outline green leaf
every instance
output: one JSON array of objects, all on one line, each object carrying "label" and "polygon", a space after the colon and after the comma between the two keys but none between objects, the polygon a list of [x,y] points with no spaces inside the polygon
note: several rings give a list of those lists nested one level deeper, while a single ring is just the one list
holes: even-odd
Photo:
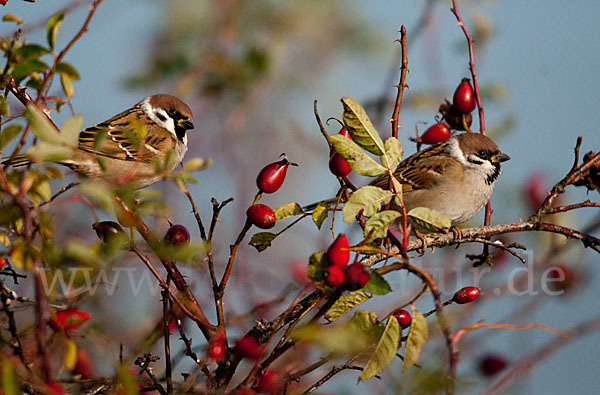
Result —
[{"label": "green leaf", "polygon": [[64,138],[54,127],[38,107],[32,104],[28,104],[26,110],[26,117],[35,136],[41,140],[52,144],[59,145],[66,143]]},{"label": "green leaf", "polygon": [[56,72],[67,75],[68,76],[73,80],[77,80],[81,79],[79,73],[75,67],[70,64],[65,62],[60,62],[62,63],[57,64],[56,69],[55,67]]},{"label": "green leaf", "polygon": [[353,325],[360,333],[364,333],[367,337],[369,339],[369,343],[373,345],[378,342],[383,332],[384,328],[383,324],[378,321],[376,313],[372,312],[364,311],[360,310],[355,312],[355,313],[347,325]]},{"label": "green leaf", "polygon": [[390,364],[394,360],[398,346],[401,334],[401,328],[397,320],[394,316],[390,316],[384,331],[374,351],[359,377],[359,381],[364,381],[378,374]]},{"label": "green leaf", "polygon": [[114,194],[111,189],[104,183],[98,180],[83,180],[79,187],[80,192],[89,198],[97,205],[109,212],[112,212]]},{"label": "green leaf", "polygon": [[47,48],[37,44],[28,44],[21,48],[16,52],[17,56],[21,58],[21,60],[25,60],[36,59],[50,52]]},{"label": "green leaf", "polygon": [[400,212],[392,210],[387,210],[376,213],[372,216],[367,222],[365,226],[364,233],[365,238],[368,237],[367,243],[376,239],[386,237],[389,226],[397,220],[402,215]]},{"label": "green leaf", "polygon": [[370,152],[378,156],[383,155],[384,145],[379,135],[362,106],[349,97],[344,97],[341,99],[344,108],[343,121],[352,138],[356,143]]},{"label": "green leaf", "polygon": [[32,59],[23,62],[16,66],[13,71],[12,75],[15,80],[19,82],[28,76],[36,72],[40,72],[44,71],[48,69],[48,65],[44,62],[36,59]]},{"label": "green leaf", "polygon": [[398,166],[401,161],[403,153],[403,148],[401,144],[397,138],[391,137],[385,141],[384,147],[386,155],[382,156],[381,155],[382,165],[391,170],[394,171]]},{"label": "green leaf", "polygon": [[426,341],[428,336],[428,328],[426,319],[412,304],[412,320],[406,344],[402,371],[405,371],[415,364],[418,360],[420,352]]},{"label": "green leaf", "polygon": [[64,160],[69,159],[73,156],[73,151],[71,148],[43,142],[31,147],[26,151],[26,155],[30,158],[35,162],[39,163],[44,162],[59,162]]},{"label": "green leaf", "polygon": [[7,227],[21,217],[22,212],[16,204],[12,203],[5,203],[0,205],[0,226]]},{"label": "green leaf", "polygon": [[269,232],[261,232],[253,235],[249,243],[249,245],[254,247],[260,252],[271,246],[271,242],[274,240],[277,235]]},{"label": "green leaf", "polygon": [[368,300],[372,297],[363,291],[352,291],[354,292],[349,292],[340,296],[329,309],[326,313],[325,317],[329,322],[333,322],[357,306],[364,302]]},{"label": "green leaf", "polygon": [[304,213],[301,206],[298,203],[292,202],[285,205],[275,209],[274,212],[276,216],[277,221],[286,218],[302,214]]},{"label": "green leaf", "polygon": [[79,136],[83,126],[83,116],[76,116],[65,121],[61,130],[61,134],[66,144],[75,148],[78,144]]},{"label": "green leaf", "polygon": [[74,260],[80,262],[90,265],[94,264],[98,261],[98,257],[95,252],[90,246],[79,240],[71,239],[66,242],[65,247],[65,255]]},{"label": "green leaf", "polygon": [[329,205],[327,202],[323,201],[318,203],[318,204],[313,211],[312,216],[313,221],[319,229],[320,229],[324,221],[327,219],[329,211]]},{"label": "green leaf", "polygon": [[189,160],[184,163],[182,169],[187,172],[192,172],[202,170],[208,167],[211,163],[210,159],[208,160],[198,157]]},{"label": "green leaf", "polygon": [[367,293],[380,295],[384,295],[392,291],[392,289],[388,282],[381,275],[375,271],[372,271],[369,280],[366,285],[362,289],[362,291]]},{"label": "green leaf", "polygon": [[1,369],[2,373],[2,391],[3,395],[16,395],[21,394],[18,383],[17,377],[14,366],[11,360],[5,357],[2,361],[2,365]]},{"label": "green leaf", "polygon": [[93,146],[95,150],[99,151],[103,147],[108,136],[108,132],[104,129],[100,129],[95,133]]},{"label": "green leaf", "polygon": [[0,150],[3,150],[5,146],[9,144],[14,138],[20,134],[21,130],[21,126],[13,124],[6,127],[0,132]]},{"label": "green leaf", "polygon": [[412,218],[415,223],[429,231],[436,232],[442,230],[448,230],[451,226],[451,222],[449,218],[443,214],[437,211],[424,207],[418,207],[409,211],[408,216]]},{"label": "green leaf", "polygon": [[118,384],[117,388],[118,392],[124,391],[124,395],[136,395],[140,394],[138,382],[135,376],[129,370],[127,366],[120,366],[117,371],[118,375]]},{"label": "green leaf", "polygon": [[0,94],[0,115],[3,116],[10,116],[10,109],[7,102],[6,98],[4,94]]},{"label": "green leaf", "polygon": [[366,176],[376,176],[384,174],[387,170],[368,155],[353,141],[341,135],[337,134],[330,137],[330,142],[342,158],[346,160],[351,169],[357,173]]},{"label": "green leaf", "polygon": [[54,50],[58,33],[61,27],[62,23],[64,19],[65,13],[64,11],[60,11],[52,16],[48,21],[46,26],[47,34],[47,40],[49,44],[51,49]]},{"label": "green leaf", "polygon": [[307,270],[307,274],[310,280],[319,282],[324,281],[324,272],[328,264],[325,254],[326,253],[320,252],[310,255],[309,262]]},{"label": "green leaf", "polygon": [[364,186],[353,193],[345,204],[343,210],[343,218],[344,222],[352,224],[357,214],[362,210],[364,216],[370,217],[376,214],[380,210],[382,205],[388,203],[394,194],[390,191],[374,186]]},{"label": "green leaf", "polygon": [[68,99],[72,98],[74,94],[74,89],[72,81],[73,81],[72,78],[65,74],[60,74],[60,77],[61,85],[65,94]]}]

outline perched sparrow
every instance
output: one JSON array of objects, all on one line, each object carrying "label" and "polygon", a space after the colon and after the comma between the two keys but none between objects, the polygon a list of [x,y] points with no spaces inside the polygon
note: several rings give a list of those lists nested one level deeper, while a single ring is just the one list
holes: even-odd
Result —
[{"label": "perched sparrow", "polygon": [[[501,173],[500,163],[509,160],[509,156],[501,152],[493,141],[484,135],[476,133],[462,133],[414,154],[400,163],[393,174],[402,185],[403,193],[402,198],[407,212],[416,207],[426,207],[437,211],[447,216],[453,226],[468,221],[483,208],[492,195],[494,186]],[[369,184],[385,189],[390,188],[389,177],[386,173]],[[318,203],[304,207],[305,211],[314,209]],[[334,203],[337,199],[325,200],[326,203]],[[399,207],[391,206],[397,211]]]},{"label": "perched sparrow", "polygon": [[[181,100],[173,96],[165,94],[157,94],[144,99],[134,106],[95,126],[90,127],[80,132],[77,146],[72,157],[59,163],[68,167],[80,174],[89,177],[117,183],[131,181],[137,189],[145,187],[162,180],[161,174],[157,174],[157,164],[161,167],[166,165],[165,171],[171,171],[180,163],[187,149],[187,130],[193,128],[191,109]],[[31,160],[25,155],[20,155],[10,162],[11,166],[21,166],[29,164]],[[135,130],[141,126],[146,128],[146,135],[139,143],[129,138],[132,134],[137,136]],[[104,143],[97,144],[101,133],[106,133]]]},{"label": "perched sparrow", "polygon": [[[414,154],[400,163],[394,174],[402,185],[403,199],[407,213],[412,208],[425,207],[435,210],[447,216],[454,225],[468,221],[483,208],[492,195],[494,186],[501,173],[500,163],[509,160],[509,156],[501,152],[495,143],[486,136],[476,133],[462,133]],[[389,175],[378,177],[371,185],[383,188],[389,188]]]}]

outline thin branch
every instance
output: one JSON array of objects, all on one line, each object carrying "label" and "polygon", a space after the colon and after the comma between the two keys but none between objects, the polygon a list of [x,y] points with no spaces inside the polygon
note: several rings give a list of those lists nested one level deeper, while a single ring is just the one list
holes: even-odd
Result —
[{"label": "thin branch", "polygon": [[391,120],[392,128],[392,136],[396,138],[398,137],[399,121],[399,116],[400,110],[402,103],[403,95],[404,91],[407,87],[405,80],[406,80],[406,75],[409,70],[408,69],[407,47],[406,44],[406,28],[402,24],[400,32],[400,39],[396,41],[400,42],[402,49],[400,80],[399,84],[396,86],[398,91],[397,93],[396,100],[393,113]]}]

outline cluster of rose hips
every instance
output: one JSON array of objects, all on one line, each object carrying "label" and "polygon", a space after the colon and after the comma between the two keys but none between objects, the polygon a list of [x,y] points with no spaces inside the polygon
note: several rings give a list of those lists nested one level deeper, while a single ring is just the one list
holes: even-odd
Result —
[{"label": "cluster of rose hips", "polygon": [[329,247],[326,253],[326,257],[328,265],[324,272],[325,282],[328,285],[336,288],[342,286],[347,290],[352,291],[358,290],[364,287],[369,281],[371,273],[369,269],[359,262],[355,262],[349,265],[350,255],[348,239],[345,234],[340,234]]},{"label": "cluster of rose hips", "polygon": [[472,112],[476,106],[474,90],[468,78],[464,78],[455,90],[452,103],[446,101],[440,106],[439,111],[443,116],[444,121],[438,122],[427,129],[421,136],[416,139],[416,143],[432,144],[436,144],[446,140],[451,136],[450,129],[461,130],[468,130],[472,123]]},{"label": "cluster of rose hips", "polygon": [[[279,161],[271,163],[264,167],[259,173],[257,177],[256,182],[260,194],[265,193],[269,194],[278,191],[283,184],[289,165],[296,166],[296,164],[289,161],[285,154],[282,154],[283,158]],[[264,204],[259,204],[255,203],[247,209],[246,214],[249,221],[254,225],[262,229],[267,229],[272,228],[275,224],[277,219],[273,210],[268,206]]]}]

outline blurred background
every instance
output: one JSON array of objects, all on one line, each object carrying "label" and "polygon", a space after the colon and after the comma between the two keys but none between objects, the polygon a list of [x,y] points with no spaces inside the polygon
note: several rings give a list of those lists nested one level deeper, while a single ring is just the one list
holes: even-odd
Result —
[{"label": "blurred background", "polygon": [[[328,148],[316,125],[312,102],[317,99],[322,119],[342,116],[341,96],[349,96],[364,105],[383,137],[391,134],[389,122],[399,77],[400,47],[396,41],[401,24],[407,26],[409,71],[400,121],[400,139],[408,156],[416,150],[409,138],[434,123],[439,104],[451,95],[462,78],[470,77],[465,39],[445,1],[245,1],[223,0],[131,1],[104,0],[87,31],[64,59],[80,71],[72,103],[75,113],[83,115],[86,126],[99,123],[153,93],[170,93],[179,96],[193,108],[195,129],[190,132],[188,157],[212,157],[212,167],[196,175],[198,183],[189,187],[206,224],[210,220],[212,196],[219,201],[235,198],[223,211],[216,231],[215,253],[219,274],[256,192],[255,178],[259,170],[285,152],[300,167],[290,168],[283,189],[260,200],[274,208],[293,201],[303,205],[334,196],[339,185],[328,169]],[[587,0],[567,4],[543,1],[462,1],[458,4],[468,27],[476,37],[476,64],[489,134],[512,159],[505,164],[492,201],[494,209],[492,223],[513,222],[532,214],[531,197],[547,190],[571,168],[576,137],[583,135],[582,154],[600,146],[598,99],[599,90],[600,2]],[[490,300],[465,310],[447,309],[456,313],[455,329],[482,320],[487,323],[506,322],[514,324],[538,322],[563,331],[599,313],[598,256],[574,242],[556,254],[547,254],[547,245],[565,241],[547,236],[518,234],[507,238],[528,245],[526,266],[510,256],[491,269],[473,270],[464,255],[481,250],[478,246],[428,253],[415,261],[432,271],[448,297],[457,289],[480,277],[483,290],[502,289],[518,267],[531,269],[532,292],[540,292],[540,268],[561,263],[579,273],[579,280],[561,296],[487,292]],[[261,253],[243,243],[231,282],[226,308],[230,318],[245,313],[257,304],[275,300],[288,284],[294,284],[312,252],[324,250],[331,241],[330,218],[319,231],[308,218],[276,239],[272,247]],[[510,388],[514,394],[589,393],[600,384],[599,334],[595,332],[562,346],[558,341],[556,353],[536,364],[533,373]],[[553,339],[554,335],[535,329],[526,331],[489,330],[469,335],[459,344],[462,360],[459,370],[464,392],[481,393],[494,382],[478,373],[478,361],[487,354],[502,355],[510,366]],[[122,279],[116,293],[89,302],[99,327],[109,339],[129,343],[160,317],[160,295],[134,296]],[[357,372],[346,372],[322,387],[322,391],[336,393],[379,393],[408,392],[446,362],[442,343],[431,342],[420,357],[425,369],[400,374],[400,364],[389,367],[382,375],[388,380],[356,384]],[[89,1],[59,1],[30,3],[10,0],[0,13],[19,15],[28,27],[28,42],[45,41],[45,20],[58,9],[69,8],[56,46],[61,49],[80,28],[87,14]],[[389,279],[395,291],[365,307],[383,314],[409,300],[419,286],[411,278],[401,275]],[[169,182],[157,186],[171,210],[170,221],[184,224],[200,237],[186,198]],[[205,267],[192,267],[188,274],[212,319],[211,297]],[[80,220],[84,214],[56,209],[76,235],[94,241],[91,224]],[[583,228],[596,217],[592,209],[562,216],[559,222]],[[272,319],[286,304],[237,321],[242,334],[260,315]],[[352,244],[360,241],[360,230],[337,221],[336,232],[348,232]],[[570,189],[564,202],[584,201],[586,191]],[[430,297],[422,297],[416,305],[422,312],[432,309]],[[66,107],[53,117],[59,125],[72,115]],[[163,217],[154,221],[155,231],[160,235],[169,225]],[[0,36],[10,36],[15,24],[1,23]],[[106,358],[98,370],[109,372],[114,359]],[[329,124],[328,133],[337,133],[339,126],[335,121]],[[91,351],[100,361],[107,350],[96,349]],[[359,185],[368,182],[358,176],[352,179]],[[481,224],[481,214],[471,222]],[[119,350],[107,352],[113,358]]]}]

